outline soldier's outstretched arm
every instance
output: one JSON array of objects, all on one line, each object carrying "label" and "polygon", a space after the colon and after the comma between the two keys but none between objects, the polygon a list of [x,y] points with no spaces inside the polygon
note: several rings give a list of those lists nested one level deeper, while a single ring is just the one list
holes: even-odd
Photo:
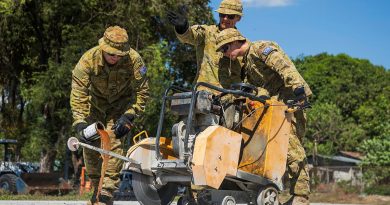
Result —
[{"label": "soldier's outstretched arm", "polygon": [[184,5],[180,7],[179,12],[175,12],[171,10],[167,11],[167,17],[169,22],[175,27],[175,31],[179,34],[184,34],[188,29],[189,25],[188,20],[186,16],[187,12],[186,11],[186,5],[185,7]]},{"label": "soldier's outstretched arm", "polygon": [[184,34],[178,34],[176,31],[176,35],[180,41],[180,42],[189,44],[195,46],[199,45],[203,43],[204,43],[205,39],[206,26],[204,25],[194,25],[190,27],[189,28]]},{"label": "soldier's outstretched arm", "polygon": [[171,25],[172,24],[175,28],[175,33],[178,38],[180,42],[185,43],[196,46],[200,44],[205,41],[204,40],[205,31],[204,26],[200,25],[198,25],[190,26],[190,25],[187,18],[187,10],[186,6],[180,6],[179,11],[177,12],[171,10],[167,11],[167,18]]}]

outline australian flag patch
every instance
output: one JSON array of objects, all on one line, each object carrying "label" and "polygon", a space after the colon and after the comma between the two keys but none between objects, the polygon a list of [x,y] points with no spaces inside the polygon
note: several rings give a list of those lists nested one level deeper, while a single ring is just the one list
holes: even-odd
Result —
[{"label": "australian flag patch", "polygon": [[263,50],[262,54],[266,56],[268,56],[271,52],[275,50],[275,49],[271,47],[267,47]]},{"label": "australian flag patch", "polygon": [[147,72],[147,68],[148,67],[145,66],[141,67],[139,71],[141,75],[141,76],[145,76],[145,75]]}]

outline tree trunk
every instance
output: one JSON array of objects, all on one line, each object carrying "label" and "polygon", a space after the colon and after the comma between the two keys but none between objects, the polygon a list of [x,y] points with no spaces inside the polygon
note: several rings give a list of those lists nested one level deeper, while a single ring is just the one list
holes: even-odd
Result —
[{"label": "tree trunk", "polygon": [[314,184],[316,187],[317,183],[317,179],[316,181],[317,175],[317,168],[318,164],[317,159],[317,146],[318,142],[317,139],[314,139],[314,143],[313,156],[313,168]]},{"label": "tree trunk", "polygon": [[[42,148],[41,154],[40,167],[40,172],[49,173],[47,172],[52,172],[54,167],[54,163],[57,155],[57,150],[59,150],[59,147],[61,140],[64,136],[65,127],[63,126],[57,134],[53,134],[49,137],[52,139],[55,139],[55,142],[54,140],[50,142],[48,146],[51,146],[47,148]],[[48,123],[51,121],[47,121]]]},{"label": "tree trunk", "polygon": [[82,152],[79,152],[75,151],[77,152],[72,152],[72,160],[74,175],[73,174],[74,183],[75,185],[79,185],[80,181],[81,167],[82,169],[83,161]]},{"label": "tree trunk", "polygon": [[40,169],[39,172],[44,173],[49,173],[53,171],[53,167],[55,159],[57,153],[56,149],[48,148],[50,149],[43,149],[41,153],[40,165]]}]

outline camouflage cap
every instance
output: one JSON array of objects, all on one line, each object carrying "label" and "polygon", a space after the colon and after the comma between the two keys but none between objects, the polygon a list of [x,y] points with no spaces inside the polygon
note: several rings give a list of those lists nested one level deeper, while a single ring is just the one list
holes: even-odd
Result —
[{"label": "camouflage cap", "polygon": [[222,0],[219,7],[216,11],[216,12],[224,14],[230,14],[242,16],[243,15],[242,10],[243,12],[243,8],[241,0]]},{"label": "camouflage cap", "polygon": [[242,36],[240,32],[237,29],[233,28],[223,29],[217,36],[216,39],[216,51],[219,51],[222,46],[228,43],[234,42],[235,41],[246,40],[246,38]]},{"label": "camouflage cap", "polygon": [[128,54],[130,50],[130,47],[128,43],[128,35],[125,29],[122,28],[118,26],[114,26],[112,27],[108,27],[105,32],[103,36],[99,41],[99,45],[102,50],[110,54],[114,54],[116,55],[123,56]]}]

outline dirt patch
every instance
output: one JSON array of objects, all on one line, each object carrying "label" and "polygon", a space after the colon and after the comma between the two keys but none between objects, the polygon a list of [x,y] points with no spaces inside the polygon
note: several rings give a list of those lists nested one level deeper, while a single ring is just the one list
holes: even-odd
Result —
[{"label": "dirt patch", "polygon": [[367,195],[368,196],[362,195],[354,194],[334,193],[312,193],[310,197],[310,201],[313,202],[334,203],[356,204],[360,204],[381,205],[386,205],[390,204],[390,198],[389,196]]},{"label": "dirt patch", "polygon": [[[364,195],[360,194],[359,189],[354,189],[342,187],[334,184],[319,184],[310,196],[310,202],[315,203],[326,203],[349,204],[359,204],[382,205],[390,205],[390,196],[370,195]],[[280,197],[280,202],[285,203],[291,197],[287,191],[283,191]]]}]

